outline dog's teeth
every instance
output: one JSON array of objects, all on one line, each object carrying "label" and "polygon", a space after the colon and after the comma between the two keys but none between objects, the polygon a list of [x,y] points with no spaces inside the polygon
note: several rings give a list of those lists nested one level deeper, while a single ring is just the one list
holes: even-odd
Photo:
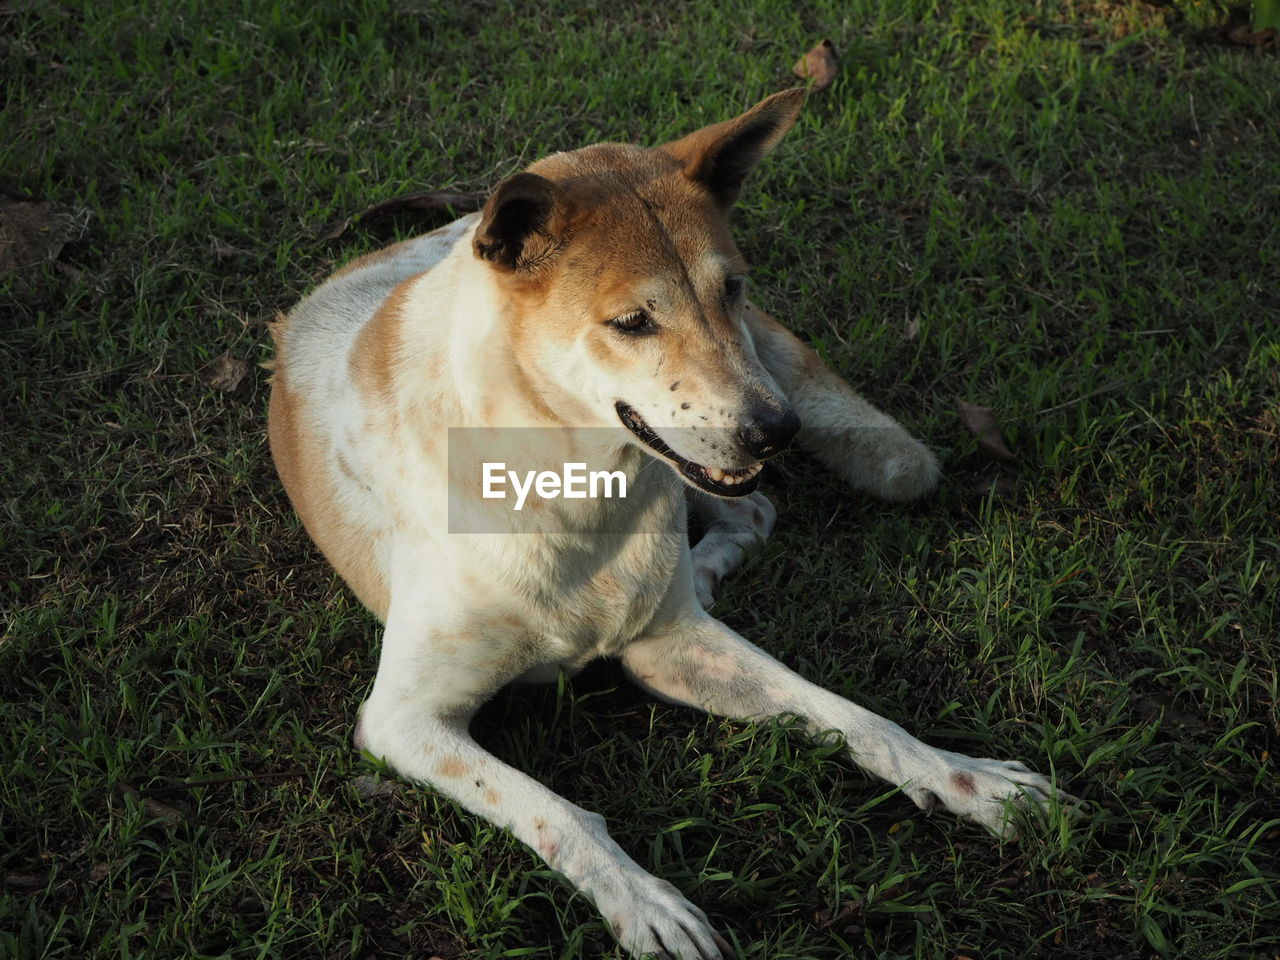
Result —
[{"label": "dog's teeth", "polygon": [[760,473],[763,467],[763,463],[757,463],[748,468],[746,475],[748,478],[753,477]]},{"label": "dog's teeth", "polygon": [[739,482],[739,478],[732,474],[725,474],[722,481],[725,485],[735,485]]},{"label": "dog's teeth", "polygon": [[707,475],[713,480],[717,482],[723,482],[725,478],[725,471],[718,467],[712,466],[706,468]]}]

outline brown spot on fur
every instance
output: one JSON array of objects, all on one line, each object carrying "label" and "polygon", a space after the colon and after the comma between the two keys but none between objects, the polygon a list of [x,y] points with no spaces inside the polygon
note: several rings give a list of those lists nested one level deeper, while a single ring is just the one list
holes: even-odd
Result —
[{"label": "brown spot on fur", "polygon": [[485,802],[492,806],[497,806],[501,799],[499,794],[491,788],[485,789],[484,796]]},{"label": "brown spot on fur", "polygon": [[976,792],[976,786],[974,778],[969,772],[955,772],[950,777],[952,784],[958,792],[967,797],[972,797]]},{"label": "brown spot on fur", "polygon": [[533,819],[533,824],[538,836],[535,842],[535,847],[548,863],[555,857],[559,850],[559,841],[553,837],[543,835],[547,828],[546,821],[541,817]]},{"label": "brown spot on fur", "polygon": [[456,778],[463,777],[469,772],[470,768],[456,755],[452,755],[442,759],[437,765],[435,769],[438,774],[443,777]]}]

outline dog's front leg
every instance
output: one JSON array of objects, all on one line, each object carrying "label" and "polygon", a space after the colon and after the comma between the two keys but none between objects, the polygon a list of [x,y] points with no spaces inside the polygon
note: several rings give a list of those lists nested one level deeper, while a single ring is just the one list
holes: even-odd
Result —
[{"label": "dog's front leg", "polygon": [[503,622],[441,616],[444,597],[407,602],[393,594],[377,677],[355,733],[357,745],[383,759],[405,777],[427,783],[471,811],[509,830],[593,900],[624,947],[631,955],[654,954],[687,960],[728,960],[733,954],[702,913],[670,884],[649,874],[627,855],[609,835],[603,817],[575,805],[482,749],[469,735],[467,727],[474,710],[497,689],[535,664],[538,641]]},{"label": "dog's front leg", "polygon": [[818,354],[760,309],[749,304],[745,319],[757,356],[789,400],[802,421],[799,443],[853,486],[890,501],[908,501],[924,496],[936,487],[940,471],[935,455],[896,421],[872,405],[826,366]]},{"label": "dog's front leg", "polygon": [[922,809],[929,811],[942,807],[984,825],[997,835],[1010,836],[1014,831],[1007,818],[1004,801],[1011,800],[1045,806],[1051,796],[1062,796],[1045,777],[1033,772],[1020,762],[977,758],[931,747],[911,736],[899,725],[808,682],[707,614],[689,612],[655,636],[633,642],[624,650],[623,661],[629,672],[643,687],[666,699],[739,719],[761,719],[776,716],[795,716],[803,719],[814,734],[837,733],[845,739],[858,766],[900,787]]}]

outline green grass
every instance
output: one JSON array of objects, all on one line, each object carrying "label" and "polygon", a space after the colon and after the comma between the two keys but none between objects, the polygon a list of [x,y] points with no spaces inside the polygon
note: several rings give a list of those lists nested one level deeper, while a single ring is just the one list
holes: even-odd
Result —
[{"label": "green grass", "polygon": [[[643,864],[680,886],[750,958],[1268,957],[1278,956],[1280,548],[1280,57],[1220,42],[1226,12],[1210,3],[821,2],[627,3],[601,11],[559,2],[96,3],[0,8],[0,186],[90,211],[90,231],[61,260],[0,278],[4,632],[0,652],[0,958],[463,958],[616,956],[603,923],[525,848],[426,789],[404,787],[362,798],[372,767],[349,747],[350,726],[376,666],[377,630],[308,544],[275,479],[263,441],[266,388],[261,370],[232,394],[209,389],[200,374],[224,350],[257,362],[269,354],[264,321],[356,252],[443,221],[421,214],[316,244],[325,224],[405,191],[444,187],[479,192],[543,153],[608,138],[656,143],[735,112],[788,83],[791,62],[824,35],[842,52],[842,72],[750,184],[736,220],[757,295],[851,379],[940,450],[947,474],[939,495],[905,510],[854,497],[797,454],[768,488],[782,507],[778,534],[729,585],[715,612],[802,672],[949,748],[1027,760],[1091,801],[1089,816],[1028,824],[1022,841],[1002,845],[944,815],[931,819],[839,756],[780,727],[736,724],[649,702],[606,664],[562,687],[504,693],[477,718],[476,733],[491,750],[609,820],[616,838]],[[974,492],[995,473],[957,421],[956,398],[994,406],[1020,459],[999,468],[1005,495]]]}]

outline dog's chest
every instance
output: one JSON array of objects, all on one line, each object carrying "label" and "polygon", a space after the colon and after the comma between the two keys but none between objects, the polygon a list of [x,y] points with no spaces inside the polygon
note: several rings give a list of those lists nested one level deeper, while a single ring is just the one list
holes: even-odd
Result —
[{"label": "dog's chest", "polygon": [[670,531],[615,539],[597,538],[598,543],[578,544],[572,551],[552,550],[527,563],[522,593],[526,599],[524,614],[549,641],[553,659],[565,666],[578,666],[595,657],[616,654],[627,643],[646,630],[666,596],[677,569],[684,538],[683,531]]}]

